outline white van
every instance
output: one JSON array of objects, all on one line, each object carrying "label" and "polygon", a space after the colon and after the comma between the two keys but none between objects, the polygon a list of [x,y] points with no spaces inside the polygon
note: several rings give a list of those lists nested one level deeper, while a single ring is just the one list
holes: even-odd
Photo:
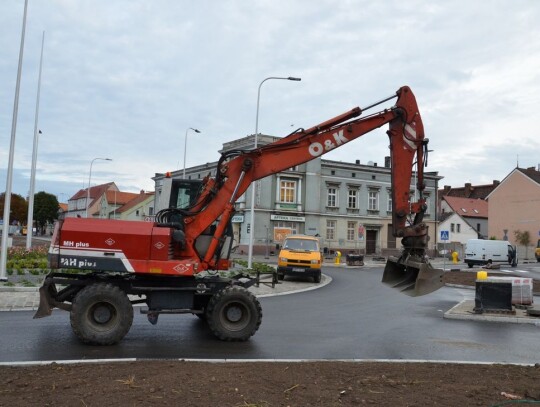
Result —
[{"label": "white van", "polygon": [[516,248],[507,241],[475,239],[471,239],[467,241],[465,252],[465,258],[464,262],[471,268],[475,265],[497,264],[506,263],[513,267],[517,266]]}]

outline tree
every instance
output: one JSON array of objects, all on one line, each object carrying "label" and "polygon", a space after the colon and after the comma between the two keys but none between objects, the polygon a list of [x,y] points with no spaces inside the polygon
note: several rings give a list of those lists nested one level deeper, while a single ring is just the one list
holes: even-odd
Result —
[{"label": "tree", "polygon": [[52,223],[58,218],[59,204],[57,199],[55,195],[51,194],[42,191],[34,194],[34,211],[33,215],[37,225],[41,230],[42,234],[45,228],[48,223]]},{"label": "tree", "polygon": [[[10,217],[9,224],[13,224],[15,222],[22,223],[26,223],[27,219],[28,207],[28,203],[21,195],[11,193],[11,197],[10,212]],[[5,192],[0,195],[0,217],[3,216],[5,199]],[[8,223],[7,221],[4,223]]]},{"label": "tree", "polygon": [[516,230],[514,233],[517,243],[523,246],[525,246],[525,259],[528,259],[528,247],[531,243],[530,239],[530,235],[529,231],[525,231]]}]

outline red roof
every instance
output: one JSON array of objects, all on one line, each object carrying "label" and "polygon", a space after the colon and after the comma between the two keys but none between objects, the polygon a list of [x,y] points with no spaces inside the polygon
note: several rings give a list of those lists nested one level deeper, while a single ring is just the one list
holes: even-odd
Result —
[{"label": "red roof", "polygon": [[[96,198],[101,197],[110,187],[114,185],[114,182],[110,182],[110,183],[94,186],[90,188],[90,197],[93,201]],[[76,200],[87,197],[88,189],[86,188],[84,189],[80,189],[76,194],[72,196],[69,200]]]},{"label": "red roof", "polygon": [[134,207],[145,200],[149,197],[154,195],[154,192],[142,192],[139,194],[132,194],[137,196],[136,197],[132,199],[123,206],[117,210],[116,211],[117,213],[121,213],[126,211]]},{"label": "red roof", "polygon": [[109,190],[107,191],[106,192],[106,198],[108,203],[110,204],[123,205],[127,203],[132,200],[140,194],[134,193],[125,192],[117,191],[113,191]]},{"label": "red roof", "polygon": [[457,197],[449,196],[445,196],[441,198],[444,199],[452,209],[456,213],[463,217],[488,218],[488,202],[482,199],[474,199]]}]

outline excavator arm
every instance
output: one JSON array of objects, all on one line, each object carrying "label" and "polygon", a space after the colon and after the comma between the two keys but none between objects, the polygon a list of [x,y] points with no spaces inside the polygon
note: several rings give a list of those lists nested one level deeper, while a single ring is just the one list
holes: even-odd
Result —
[{"label": "excavator arm", "polygon": [[[211,224],[218,220],[212,240],[201,262],[201,269],[217,269],[219,261],[217,254],[226,228],[234,211],[234,203],[248,188],[252,182],[319,157],[388,123],[391,159],[392,193],[392,224],[394,236],[403,238],[404,251],[399,259],[390,259],[386,267],[383,281],[410,295],[422,295],[441,287],[442,271],[431,268],[425,255],[428,239],[428,228],[422,220],[427,207],[422,194],[425,187],[423,171],[428,140],[424,136],[423,124],[413,92],[407,87],[402,87],[393,95],[363,109],[358,107],[308,129],[300,129],[276,142],[247,151],[240,150],[227,152],[220,158],[216,177],[205,179],[203,189],[196,204],[184,215],[185,235],[182,257],[196,258],[198,254],[194,248],[194,242]],[[417,187],[421,195],[417,202],[411,202],[410,188],[415,160],[417,169]],[[363,111],[393,99],[397,99],[393,106],[361,118]]]}]

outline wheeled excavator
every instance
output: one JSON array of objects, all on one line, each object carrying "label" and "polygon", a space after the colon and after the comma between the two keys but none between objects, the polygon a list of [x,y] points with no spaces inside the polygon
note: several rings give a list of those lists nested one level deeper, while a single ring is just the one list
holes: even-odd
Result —
[{"label": "wheeled excavator", "polygon": [[[426,161],[428,139],[424,137],[424,128],[414,94],[409,87],[403,86],[394,94],[362,109],[358,107],[308,129],[301,128],[275,142],[249,150],[224,151],[219,160],[215,177],[208,176],[203,180],[167,179],[169,206],[158,212],[154,222],[102,219],[66,218],[56,223],[49,252],[50,273],[46,277],[40,290],[40,304],[34,318],[46,317],[56,308],[69,311],[72,330],[84,343],[102,345],[116,344],[127,334],[133,322],[133,304],[146,304],[140,310],[155,325],[160,314],[194,314],[206,321],[214,335],[225,341],[245,341],[255,334],[261,324],[262,310],[259,301],[248,289],[255,281],[242,273],[229,277],[222,277],[218,271],[229,269],[232,240],[231,218],[235,211],[235,202],[248,188],[252,182],[319,157],[381,126],[388,125],[391,166],[392,221],[393,235],[403,239],[400,257],[389,257],[381,281],[411,296],[423,295],[441,288],[443,271],[432,267],[426,254],[428,242],[428,226],[422,221],[427,208],[423,192],[425,188],[423,169]],[[415,163],[419,198],[416,202],[409,192]],[[395,99],[394,105],[364,116],[363,112]]]}]

